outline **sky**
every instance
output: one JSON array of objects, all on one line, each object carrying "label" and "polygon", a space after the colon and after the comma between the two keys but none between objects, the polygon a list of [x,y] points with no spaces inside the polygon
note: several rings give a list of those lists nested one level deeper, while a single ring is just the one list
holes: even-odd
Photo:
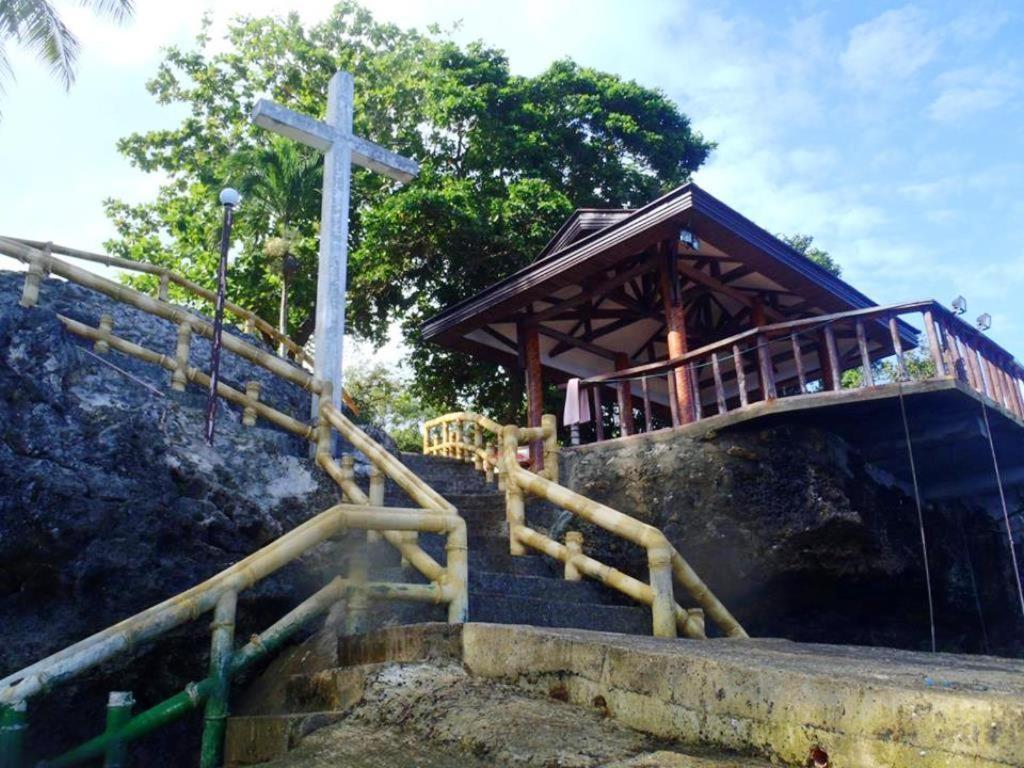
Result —
[{"label": "sky", "polygon": [[[990,335],[1021,359],[1024,349],[1024,237],[1024,6],[1013,2],[870,2],[663,0],[506,0],[502,2],[365,0],[377,17],[406,26],[461,23],[454,37],[462,42],[480,39],[507,52],[513,72],[534,75],[562,57],[664,90],[718,148],[694,179],[704,188],[771,232],[809,234],[842,265],[846,279],[881,304],[931,297],[947,303],[960,293],[968,299],[968,320],[986,311],[994,317]],[[133,132],[174,126],[184,117],[180,107],[158,106],[145,88],[168,44],[190,45],[204,10],[212,10],[218,31],[236,14],[265,15],[296,9],[309,22],[325,17],[331,2],[266,0],[138,0],[136,19],[124,27],[96,18],[73,2],[56,2],[83,45],[77,81],[67,94],[33,57],[8,44],[14,73],[0,99],[0,232],[95,250],[114,233],[101,208],[107,196],[138,202],[153,197],[160,179],[133,168],[116,152],[115,141]],[[350,360],[375,358],[373,349],[347,342]],[[397,362],[402,348],[393,342],[375,357]]]}]

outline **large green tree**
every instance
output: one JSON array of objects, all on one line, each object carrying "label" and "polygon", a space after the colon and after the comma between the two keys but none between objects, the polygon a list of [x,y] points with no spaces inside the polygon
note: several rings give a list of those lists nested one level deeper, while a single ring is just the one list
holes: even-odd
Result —
[{"label": "large green tree", "polygon": [[[329,77],[340,68],[355,73],[355,132],[420,161],[422,172],[404,188],[377,173],[354,173],[350,246],[349,327],[359,336],[382,344],[389,324],[399,322],[412,349],[413,384],[429,404],[464,404],[504,415],[518,408],[517,374],[421,343],[419,322],[448,304],[464,298],[528,263],[575,206],[636,206],[687,180],[712,149],[664,94],[563,59],[535,77],[514,76],[503,53],[480,43],[460,47],[436,29],[423,33],[381,23],[355,3],[340,3],[323,23],[305,28],[297,17],[239,19],[228,28],[228,45],[213,50],[205,30],[192,49],[170,48],[148,88],[161,103],[186,105],[190,113],[177,128],[132,135],[119,142],[120,150],[142,169],[165,174],[167,179],[155,201],[137,206],[109,200],[108,209],[120,236],[108,246],[120,255],[162,262],[211,284],[216,263],[217,189],[240,179],[243,163],[282,150],[265,131],[252,127],[247,119],[256,98],[264,94],[297,110],[321,116]],[[278,287],[261,247],[279,225],[268,205],[249,206],[244,199],[236,220],[240,252],[231,276],[232,296],[260,312],[272,313]],[[311,248],[294,286],[293,331],[300,340],[309,333],[314,300],[315,262]],[[315,239],[320,202],[313,197],[287,223],[302,233],[307,249]]]}]

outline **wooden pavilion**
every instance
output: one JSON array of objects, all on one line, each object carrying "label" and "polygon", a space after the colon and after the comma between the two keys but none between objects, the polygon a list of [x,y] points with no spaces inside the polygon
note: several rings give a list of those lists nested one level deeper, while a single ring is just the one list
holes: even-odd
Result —
[{"label": "wooden pavilion", "polygon": [[[474,296],[446,309],[423,325],[424,338],[525,371],[531,424],[539,423],[543,380],[561,382],[572,377],[586,380],[613,372],[607,380],[621,382],[638,373],[638,366],[676,358],[713,343],[762,326],[876,306],[866,296],[691,182],[636,210],[578,210],[566,221],[532,264]],[[646,389],[647,410],[670,412],[673,424],[687,424],[717,401],[713,372],[679,366],[671,376],[645,378],[614,388],[620,406],[622,434],[636,431],[631,403],[637,385]],[[825,334],[804,334],[798,358],[773,363],[774,387],[785,387],[798,378],[823,380],[830,389],[832,369],[859,355],[856,333],[835,335],[836,365],[829,365]],[[884,323],[868,323],[864,330],[871,358],[892,352],[891,336]],[[740,397],[735,371],[721,382],[727,398]],[[917,336],[908,325],[900,329],[905,349],[915,345]],[[754,359],[747,386],[762,388]]]}]

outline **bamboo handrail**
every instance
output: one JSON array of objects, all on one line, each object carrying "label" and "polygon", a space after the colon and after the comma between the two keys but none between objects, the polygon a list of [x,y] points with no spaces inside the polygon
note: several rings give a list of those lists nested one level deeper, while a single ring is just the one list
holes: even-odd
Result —
[{"label": "bamboo handrail", "polygon": [[[176,285],[208,302],[216,302],[216,293],[165,267],[146,262],[130,260],[76,249],[52,243],[21,238],[0,238],[0,240],[14,241],[40,250],[48,248],[51,252],[127,271],[134,271],[160,278]],[[282,333],[270,323],[254,312],[227,300],[224,306],[227,311],[258,329],[278,345],[283,345],[295,358],[297,362],[313,367],[313,361],[304,347]]]}]

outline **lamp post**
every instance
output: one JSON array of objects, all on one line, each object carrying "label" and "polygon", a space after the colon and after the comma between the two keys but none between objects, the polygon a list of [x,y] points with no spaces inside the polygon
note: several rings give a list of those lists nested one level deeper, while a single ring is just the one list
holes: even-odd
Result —
[{"label": "lamp post", "polygon": [[217,404],[217,389],[218,383],[226,284],[227,263],[234,208],[239,204],[240,194],[234,188],[225,188],[220,194],[219,199],[224,211],[220,247],[220,258],[218,268],[218,280],[210,368],[210,388],[206,412],[205,437],[207,444],[212,445]]}]

